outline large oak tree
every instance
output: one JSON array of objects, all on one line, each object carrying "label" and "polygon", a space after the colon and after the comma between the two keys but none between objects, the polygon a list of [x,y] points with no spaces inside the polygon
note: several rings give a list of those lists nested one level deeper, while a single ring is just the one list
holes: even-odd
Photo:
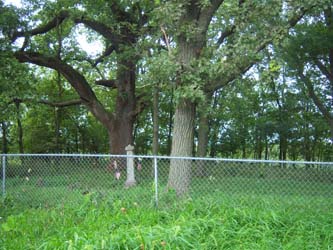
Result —
[{"label": "large oak tree", "polygon": [[[191,156],[193,151],[194,125],[197,103],[213,92],[230,83],[250,69],[252,65],[260,60],[260,52],[270,44],[283,39],[291,28],[310,10],[316,6],[325,4],[325,1],[309,1],[302,3],[304,1],[290,1],[275,0],[260,2],[247,1],[243,0],[238,1],[211,0],[210,1],[189,0],[185,1],[172,1],[175,7],[170,9],[178,10],[170,26],[177,44],[175,60],[178,66],[178,77],[176,81],[176,91],[180,92],[175,113],[171,156]],[[168,186],[175,189],[178,196],[187,193],[189,187],[191,175],[191,161],[177,160],[171,160]],[[166,2],[166,6],[171,4]]]},{"label": "large oak tree", "polygon": [[[80,97],[75,101],[83,104],[108,131],[110,144],[110,154],[123,154],[125,146],[133,143],[133,124],[142,106],[135,93],[137,63],[141,56],[138,50],[138,43],[147,29],[147,12],[149,12],[149,5],[129,2],[125,4],[121,1],[114,1],[97,4],[92,1],[73,1],[66,6],[59,3],[45,2],[46,12],[39,9],[37,26],[29,24],[18,29],[10,34],[12,42],[24,37],[24,42],[21,48],[14,53],[15,57],[22,63],[30,63],[56,70],[67,80]],[[83,25],[103,38],[102,42],[105,46],[104,52],[96,58],[92,58],[76,49],[66,47],[66,43],[75,44],[76,39],[70,31],[79,25]],[[95,93],[93,85],[102,86],[116,93],[113,110],[109,111]],[[110,70],[103,74],[98,67],[109,67],[114,64],[115,72],[110,79]],[[60,29],[68,31],[60,41],[54,33]],[[85,71],[98,73],[101,75],[93,82]],[[88,61],[91,66],[88,70],[80,67],[78,61]],[[46,14],[50,14],[51,9],[53,17],[46,20],[42,17]],[[61,51],[51,48],[64,46]]]}]

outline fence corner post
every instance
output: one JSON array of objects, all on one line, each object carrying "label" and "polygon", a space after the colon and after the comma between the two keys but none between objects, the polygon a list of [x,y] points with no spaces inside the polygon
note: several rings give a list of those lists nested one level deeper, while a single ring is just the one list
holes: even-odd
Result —
[{"label": "fence corner post", "polygon": [[5,184],[6,180],[6,157],[4,154],[2,157],[2,192],[3,198],[4,198],[6,194],[6,189],[5,191],[6,186],[6,182]]},{"label": "fence corner post", "polygon": [[155,206],[158,207],[158,171],[157,158],[155,155],[154,160],[154,175],[155,191]]}]

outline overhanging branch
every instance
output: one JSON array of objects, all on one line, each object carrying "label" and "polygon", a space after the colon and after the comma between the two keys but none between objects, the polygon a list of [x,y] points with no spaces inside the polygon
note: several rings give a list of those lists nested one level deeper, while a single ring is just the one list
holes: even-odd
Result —
[{"label": "overhanging branch", "polygon": [[112,115],[107,111],[99,101],[96,96],[89,84],[83,75],[72,67],[59,59],[55,57],[46,56],[40,53],[19,51],[14,54],[17,59],[22,63],[27,62],[46,67],[56,70],[64,76],[79,95],[82,102],[94,115],[100,122],[106,126],[109,126],[110,120],[113,119]]},{"label": "overhanging branch", "polygon": [[11,40],[12,40],[13,43],[17,38],[21,37],[25,37],[32,36],[40,34],[44,34],[51,30],[52,29],[60,25],[65,19],[69,17],[69,12],[65,10],[59,12],[59,14],[52,19],[52,20],[47,23],[29,31],[20,31],[14,32],[13,36]]}]

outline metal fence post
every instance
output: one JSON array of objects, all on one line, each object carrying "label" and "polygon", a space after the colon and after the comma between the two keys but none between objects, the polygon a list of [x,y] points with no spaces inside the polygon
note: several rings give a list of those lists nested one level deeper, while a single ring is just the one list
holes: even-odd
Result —
[{"label": "metal fence post", "polygon": [[155,206],[158,207],[158,172],[157,159],[158,158],[154,157],[154,174],[155,190]]},{"label": "metal fence post", "polygon": [[4,198],[6,193],[5,189],[6,173],[6,156],[3,156],[2,159],[2,192]]}]

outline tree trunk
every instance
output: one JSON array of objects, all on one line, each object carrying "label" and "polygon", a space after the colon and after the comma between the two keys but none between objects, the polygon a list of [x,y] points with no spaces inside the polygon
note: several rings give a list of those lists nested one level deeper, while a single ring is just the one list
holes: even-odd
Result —
[{"label": "tree trunk", "polygon": [[[174,124],[172,145],[172,149],[171,156],[191,156],[193,149],[194,130],[195,116],[195,104],[188,100],[182,100],[177,104],[174,120]],[[171,159],[170,169],[168,181],[168,187],[175,189],[178,196],[182,196],[188,192],[190,183],[191,173],[191,161],[187,160]]]},{"label": "tree trunk", "polygon": [[23,136],[23,131],[21,119],[20,114],[20,102],[18,101],[15,102],[16,109],[16,113],[18,134],[18,141],[19,149],[19,153],[23,154],[24,153]]},{"label": "tree trunk", "polygon": [[[209,108],[211,105],[213,93],[209,92],[208,94],[207,92],[205,97],[206,99],[201,111],[200,111],[199,116],[199,120],[198,139],[198,145],[197,156],[200,157],[205,157],[207,154],[209,135]],[[214,104],[213,104],[215,107],[216,98],[214,98]]]},{"label": "tree trunk", "polygon": [[[211,103],[212,93],[210,93],[206,95],[205,107],[201,107],[203,108],[199,114],[199,121],[198,138],[198,142],[197,157],[206,157],[208,149],[209,135],[209,115],[208,110],[207,108],[211,106]],[[198,161],[196,165],[196,174],[199,176],[205,176],[207,171],[206,170],[205,165],[201,163],[203,162]]]},{"label": "tree trunk", "polygon": [[210,151],[209,155],[212,159],[213,158],[216,156],[217,152],[217,142],[218,138],[217,136],[218,130],[214,125],[214,128],[212,130],[212,134],[210,142]]},{"label": "tree trunk", "polygon": [[7,154],[8,152],[8,147],[7,132],[7,126],[6,122],[2,121],[1,123],[2,133],[2,152],[3,154]]},{"label": "tree trunk", "polygon": [[269,160],[269,155],[268,140],[267,135],[265,135],[265,157],[264,155],[265,160]]},{"label": "tree trunk", "polygon": [[121,60],[118,62],[117,79],[119,83],[117,86],[117,92],[115,112],[114,111],[113,119],[111,119],[110,124],[106,126],[108,130],[110,142],[110,154],[119,154],[126,155],[125,147],[130,144],[133,144],[133,132],[134,122],[136,118],[136,103],[135,90],[136,70],[136,66],[134,61],[123,61]]},{"label": "tree trunk", "polygon": [[153,155],[158,155],[159,147],[159,112],[158,108],[159,100],[159,89],[157,85],[154,89],[153,98]]},{"label": "tree trunk", "polygon": [[55,110],[55,131],[54,129],[55,137],[55,153],[59,153],[61,151],[60,146],[60,129],[61,113],[60,108],[56,107],[54,108]]},{"label": "tree trunk", "polygon": [[[206,7],[209,9],[202,9],[199,1],[193,1],[187,5],[184,5],[184,12],[179,21],[179,28],[183,30],[177,37],[178,46],[177,63],[180,67],[176,81],[176,86],[177,88],[190,85],[189,81],[183,78],[183,75],[191,74],[192,68],[191,64],[200,57],[202,51],[206,44],[206,33],[211,19],[214,12],[218,8],[218,4],[212,7]],[[196,104],[190,96],[186,98],[179,98],[175,111],[173,132],[171,156],[191,156],[193,152],[193,148],[195,117],[195,112]],[[173,159],[171,162],[168,183],[168,187],[175,189],[178,196],[183,196],[188,192],[190,183],[191,171],[191,162],[187,160],[179,160]],[[189,23],[195,23],[198,27],[194,27],[196,34],[189,35],[188,31],[184,29],[183,24],[187,25]]]},{"label": "tree trunk", "polygon": [[169,106],[169,117],[168,128],[167,145],[167,154],[170,155],[171,155],[171,149],[172,139],[173,121],[174,105],[173,98],[173,90],[172,88],[171,97],[171,98]]},{"label": "tree trunk", "polygon": [[125,155],[125,147],[130,144],[132,145],[133,143],[133,129],[134,121],[130,119],[125,115],[117,119],[112,121],[111,124],[109,131],[108,129],[110,148],[110,153],[113,154],[117,155],[118,154]]},{"label": "tree trunk", "polygon": [[198,145],[197,156],[200,157],[205,157],[207,154],[208,145],[209,129],[209,119],[208,114],[201,113],[199,119],[198,139]]},{"label": "tree trunk", "polygon": [[279,146],[279,160],[286,160],[287,150],[287,140],[284,135],[281,135],[280,133]]}]

